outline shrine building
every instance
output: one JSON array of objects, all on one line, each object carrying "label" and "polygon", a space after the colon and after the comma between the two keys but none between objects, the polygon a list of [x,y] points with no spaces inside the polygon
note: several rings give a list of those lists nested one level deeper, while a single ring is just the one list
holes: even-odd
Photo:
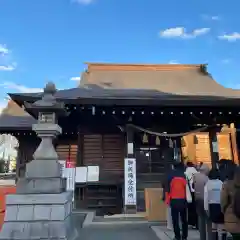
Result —
[{"label": "shrine building", "polygon": [[[75,203],[77,208],[96,210],[99,215],[120,213],[124,211],[124,158],[136,158],[136,187],[137,197],[136,212],[145,211],[145,197],[144,192],[146,188],[160,187],[166,172],[173,161],[191,161],[195,163],[202,161],[215,167],[220,158],[224,158],[239,164],[236,131],[236,127],[240,119],[240,91],[224,87],[217,83],[208,72],[206,65],[162,64],[121,64],[87,63],[87,70],[81,74],[81,80],[78,87],[70,89],[58,90],[54,97],[63,102],[68,113],[67,117],[60,118],[58,122],[64,132],[55,140],[55,146],[61,160],[67,159],[77,167],[84,166],[99,166],[99,182],[76,183],[75,192]],[[26,163],[32,160],[32,156],[40,141],[32,130],[32,124],[36,122],[36,115],[24,109],[24,102],[32,103],[41,98],[42,93],[9,93],[11,99],[0,117],[0,132],[14,135],[19,142],[16,174],[18,178],[24,175]]]}]

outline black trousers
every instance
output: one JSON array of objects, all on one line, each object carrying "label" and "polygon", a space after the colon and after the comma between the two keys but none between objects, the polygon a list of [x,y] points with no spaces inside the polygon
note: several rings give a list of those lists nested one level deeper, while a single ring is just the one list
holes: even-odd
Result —
[{"label": "black trousers", "polygon": [[240,234],[238,234],[232,233],[232,239],[235,240],[239,240],[240,238]]},{"label": "black trousers", "polygon": [[204,209],[204,204],[203,200],[196,200],[196,209],[198,217],[198,229],[200,233],[200,240],[206,240],[207,238],[207,233],[206,229],[207,223],[207,218],[206,213]]},{"label": "black trousers", "polygon": [[195,196],[193,192],[192,194],[192,202],[190,203],[188,203],[188,225],[195,227],[198,227],[198,217],[196,211],[196,205]]},{"label": "black trousers", "polygon": [[[187,203],[183,203],[182,202],[178,203],[171,203],[170,205],[171,209],[172,221],[175,237],[178,240],[183,239],[187,239],[188,235],[188,230],[187,211]],[[180,223],[180,219],[181,217],[182,231],[182,238],[181,236]]]}]

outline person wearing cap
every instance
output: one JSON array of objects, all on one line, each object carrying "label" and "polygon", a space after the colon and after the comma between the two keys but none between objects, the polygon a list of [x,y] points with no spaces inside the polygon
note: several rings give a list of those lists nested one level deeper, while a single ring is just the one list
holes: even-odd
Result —
[{"label": "person wearing cap", "polygon": [[207,225],[207,217],[204,208],[204,188],[208,180],[208,174],[210,170],[208,166],[205,164],[203,162],[199,168],[199,169],[198,173],[195,173],[193,178],[193,182],[195,191],[196,209],[198,217],[198,229],[200,233],[200,238],[201,240],[205,240],[207,239],[206,234],[206,224],[208,227],[209,225],[210,224]]}]

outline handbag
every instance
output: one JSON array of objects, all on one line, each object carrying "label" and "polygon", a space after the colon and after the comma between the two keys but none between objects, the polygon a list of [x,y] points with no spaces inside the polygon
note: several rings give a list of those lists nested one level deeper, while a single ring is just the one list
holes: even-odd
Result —
[{"label": "handbag", "polygon": [[188,203],[192,203],[193,199],[192,194],[190,188],[191,190],[190,185],[190,184],[188,180],[188,179],[185,180],[187,181],[186,188],[186,199]]}]

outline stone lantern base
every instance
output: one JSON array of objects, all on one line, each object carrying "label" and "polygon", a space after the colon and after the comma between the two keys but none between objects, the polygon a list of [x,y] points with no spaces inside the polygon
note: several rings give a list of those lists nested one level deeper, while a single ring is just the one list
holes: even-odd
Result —
[{"label": "stone lantern base", "polygon": [[41,142],[33,156],[34,159],[26,164],[26,170],[24,178],[20,179],[17,184],[17,194],[6,196],[6,212],[4,222],[0,236],[0,240],[72,240],[76,238],[75,230],[71,220],[73,192],[66,192],[66,181],[62,178],[61,167],[58,161],[58,156],[52,142],[62,131],[61,127],[57,124],[57,117],[67,115],[63,104],[57,101],[54,96],[56,92],[56,86],[52,83],[48,83],[44,89],[42,99],[35,102],[33,104],[25,102],[24,105],[28,111],[38,116],[38,123],[33,125],[32,128],[37,134],[40,139],[41,137]]},{"label": "stone lantern base", "polygon": [[72,223],[71,215],[72,207],[72,192],[64,192],[57,194],[22,194],[8,195],[6,199],[6,211],[4,223],[0,235],[1,240],[65,240],[72,240],[76,238],[76,234],[74,230],[74,226]]}]

